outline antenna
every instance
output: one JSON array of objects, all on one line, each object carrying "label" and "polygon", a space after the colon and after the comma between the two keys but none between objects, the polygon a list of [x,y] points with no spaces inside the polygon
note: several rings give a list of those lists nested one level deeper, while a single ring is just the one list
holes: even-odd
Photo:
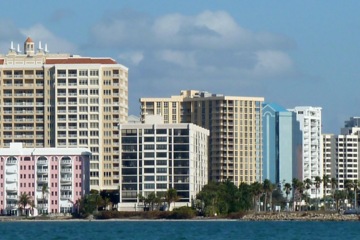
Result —
[{"label": "antenna", "polygon": [[15,50],[13,43],[13,41],[11,41],[11,45],[10,50],[13,51]]},{"label": "antenna", "polygon": [[20,53],[21,52],[19,43],[17,46],[17,53]]}]

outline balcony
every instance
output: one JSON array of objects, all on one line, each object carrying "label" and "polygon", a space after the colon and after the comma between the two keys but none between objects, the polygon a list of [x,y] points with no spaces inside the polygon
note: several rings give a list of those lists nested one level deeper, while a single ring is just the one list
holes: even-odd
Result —
[{"label": "balcony", "polygon": [[17,160],[7,160],[6,165],[16,165],[17,164]]},{"label": "balcony", "polygon": [[6,191],[9,192],[17,192],[18,191],[17,187],[6,187]]},{"label": "balcony", "polygon": [[61,160],[61,164],[64,165],[71,165],[72,163],[72,161],[70,160]]},{"label": "balcony", "polygon": [[48,182],[48,178],[46,177],[41,177],[36,180],[39,182]]},{"label": "balcony", "polygon": [[6,198],[8,200],[16,200],[17,201],[18,200],[18,196],[16,195],[10,194],[12,195],[7,195]]},{"label": "balcony", "polygon": [[8,174],[17,174],[17,170],[15,169],[7,169],[6,172]]},{"label": "balcony", "polygon": [[48,160],[38,160],[37,163],[39,165],[48,165]]},{"label": "balcony", "polygon": [[61,185],[60,190],[65,191],[71,191],[72,189],[72,187],[70,186],[62,186]]},{"label": "balcony", "polygon": [[70,168],[61,168],[61,173],[71,173],[72,171],[72,169]]},{"label": "balcony", "polygon": [[64,200],[68,199],[72,199],[72,195],[62,195],[61,194],[60,199]]},{"label": "balcony", "polygon": [[47,174],[48,173],[48,169],[37,169],[37,173],[40,174]]},{"label": "balcony", "polygon": [[17,178],[6,178],[6,183],[14,183],[18,182]]},{"label": "balcony", "polygon": [[71,182],[72,180],[72,178],[70,177],[61,177],[61,182]]}]

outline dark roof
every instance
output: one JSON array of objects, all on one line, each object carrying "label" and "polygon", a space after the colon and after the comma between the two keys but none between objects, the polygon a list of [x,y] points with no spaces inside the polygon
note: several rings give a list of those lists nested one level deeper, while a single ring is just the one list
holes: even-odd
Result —
[{"label": "dark roof", "polygon": [[67,58],[59,59],[61,58],[58,58],[54,59],[46,59],[46,64],[116,64],[118,63],[114,60],[110,58]]}]

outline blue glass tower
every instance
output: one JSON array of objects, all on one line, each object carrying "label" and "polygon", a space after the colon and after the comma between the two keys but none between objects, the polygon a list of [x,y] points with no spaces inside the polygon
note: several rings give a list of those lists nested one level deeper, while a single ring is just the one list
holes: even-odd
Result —
[{"label": "blue glass tower", "polygon": [[264,103],[263,106],[262,116],[263,132],[263,179],[269,179],[272,183],[281,184],[286,182],[291,183],[294,176],[297,170],[298,162],[301,161],[302,135],[299,123],[296,119],[296,114],[287,110],[279,105],[272,103]]}]

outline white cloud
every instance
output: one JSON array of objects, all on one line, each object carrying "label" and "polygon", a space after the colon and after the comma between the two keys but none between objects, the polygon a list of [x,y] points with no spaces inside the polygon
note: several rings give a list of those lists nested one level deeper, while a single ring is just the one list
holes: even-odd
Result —
[{"label": "white cloud", "polygon": [[[126,55],[122,54],[122,59],[126,59],[131,64],[137,65],[147,61],[158,62],[150,66],[160,66],[164,61],[178,66],[180,72],[183,72],[183,68],[192,67],[197,67],[199,71],[207,69],[217,69],[223,71],[228,68],[238,69],[234,74],[258,77],[264,74],[276,75],[290,71],[292,67],[291,60],[286,51],[294,42],[283,36],[266,32],[254,32],[241,27],[228,12],[220,11],[215,12],[205,11],[197,15],[190,16],[178,14],[168,14],[154,19],[135,13],[109,15],[91,29],[91,40],[98,48],[105,47],[130,53]],[[170,71],[176,71],[173,67]],[[162,73],[166,75],[166,69]]]},{"label": "white cloud", "polygon": [[41,41],[43,48],[46,43],[48,46],[48,50],[53,53],[57,52],[61,52],[76,53],[77,49],[76,45],[68,41],[57,36],[56,36],[41,24],[37,24],[27,29],[20,29],[20,32],[24,35],[24,41],[26,37],[30,37],[35,41],[33,42]]},{"label": "white cloud", "polygon": [[159,53],[159,59],[178,65],[185,68],[195,68],[197,64],[196,65],[196,61],[192,52],[175,51],[171,50],[164,50]]},{"label": "white cloud", "polygon": [[119,54],[119,56],[118,57],[123,60],[131,62],[135,65],[139,65],[140,62],[143,61],[144,57],[143,53],[139,51],[135,51],[131,52],[126,52]]},{"label": "white cloud", "polygon": [[285,74],[293,70],[293,63],[291,59],[287,54],[283,52],[270,50],[265,50],[267,51],[258,51],[255,53],[257,58],[257,61],[255,66],[253,70],[253,74],[257,76],[264,77],[270,77],[278,75]]}]

